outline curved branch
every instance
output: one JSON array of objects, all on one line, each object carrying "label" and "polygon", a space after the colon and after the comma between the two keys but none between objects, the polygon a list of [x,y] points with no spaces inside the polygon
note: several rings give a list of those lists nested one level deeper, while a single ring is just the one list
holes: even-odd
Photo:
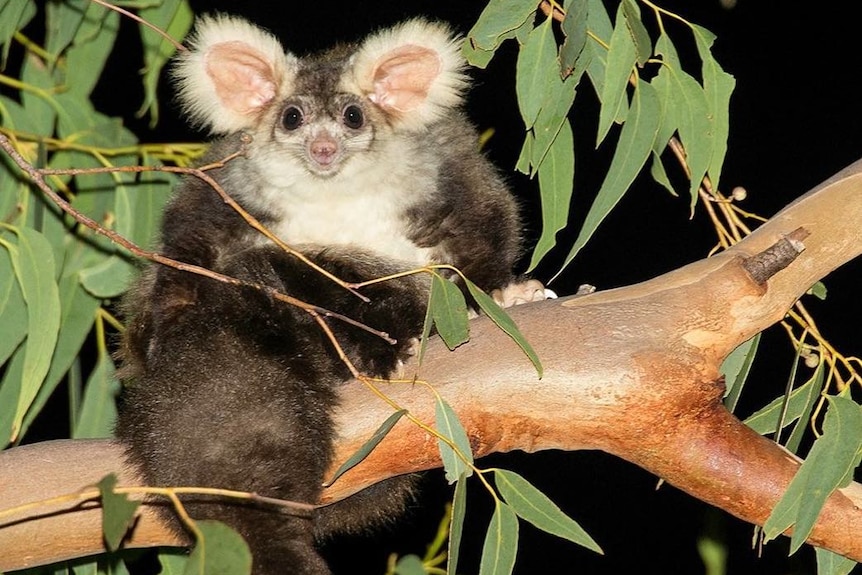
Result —
[{"label": "curved branch", "polygon": [[[858,223],[862,218],[862,164],[858,162],[792,204],[731,250],[640,284],[576,298],[565,298],[514,308],[511,313],[542,359],[546,371],[541,381],[514,342],[483,318],[472,322],[472,340],[451,353],[439,342],[431,342],[419,372],[455,408],[467,430],[476,456],[518,449],[531,452],[546,449],[602,449],[641,466],[694,496],[755,524],[763,522],[798,468],[796,459],[743,425],[721,406],[718,366],[731,349],[783,317],[795,301],[816,281],[862,252]],[[73,491],[119,469],[122,485],[138,485],[139,477],[124,464],[120,447],[109,441],[61,441],[13,449],[0,454],[0,507],[4,508]],[[0,569],[14,569],[101,551],[98,509],[56,508],[0,518]],[[389,476],[440,466],[436,445],[419,428],[401,421],[371,455],[325,491],[325,501],[336,501]],[[830,497],[809,541],[862,561],[862,487],[854,484]],[[390,413],[388,407],[361,384],[346,385],[338,415],[337,464],[352,454]],[[764,279],[755,280],[743,264],[789,235],[804,248]],[[385,390],[422,420],[434,422],[434,397],[422,386],[391,384]],[[176,543],[145,505],[129,546]],[[790,235],[802,228],[807,236]]]}]

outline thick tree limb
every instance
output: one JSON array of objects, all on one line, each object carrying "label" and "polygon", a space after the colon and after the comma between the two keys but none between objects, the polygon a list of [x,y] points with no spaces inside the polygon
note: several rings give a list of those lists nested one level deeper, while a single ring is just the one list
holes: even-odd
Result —
[{"label": "thick tree limb", "polygon": [[[855,164],[789,206],[733,249],[640,284],[577,298],[565,298],[513,309],[513,316],[542,359],[546,375],[539,381],[530,363],[508,337],[481,318],[472,323],[472,341],[451,353],[439,342],[432,343],[420,372],[460,414],[477,456],[519,449],[530,452],[546,449],[603,449],[645,468],[696,497],[753,523],[763,523],[798,467],[796,459],[747,428],[723,408],[717,366],[735,346],[782,318],[795,301],[816,281],[862,252],[862,163]],[[93,483],[110,471],[121,471],[121,485],[138,485],[135,471],[125,468],[119,448],[109,441],[60,441],[0,452],[0,510],[71,492]],[[98,509],[58,508],[40,508],[0,519],[0,570],[18,568],[101,551]],[[369,457],[326,490],[325,501],[334,501],[392,475],[440,466],[435,439],[403,419]],[[854,483],[830,497],[809,541],[862,561],[862,487]],[[360,447],[392,410],[359,382],[346,385],[338,419],[337,460],[342,461]],[[434,396],[422,385],[390,384],[384,390],[423,421],[433,423]],[[129,545],[146,546],[175,541],[145,506]],[[759,258],[754,273],[743,264],[789,237],[795,249],[776,258]]]}]

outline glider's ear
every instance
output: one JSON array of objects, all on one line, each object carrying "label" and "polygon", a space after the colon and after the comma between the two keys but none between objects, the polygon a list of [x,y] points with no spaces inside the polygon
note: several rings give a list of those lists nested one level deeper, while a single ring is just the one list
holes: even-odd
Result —
[{"label": "glider's ear", "polygon": [[368,37],[360,46],[353,60],[351,74],[356,89],[368,98],[393,119],[393,125],[416,130],[445,114],[446,110],[460,105],[466,84],[465,63],[460,53],[460,43],[446,26],[422,20],[411,20]]},{"label": "glider's ear", "polygon": [[180,54],[172,75],[178,85],[180,102],[190,121],[215,133],[226,133],[253,128],[270,104],[290,89],[296,73],[297,60],[293,55],[286,53],[279,42],[272,34],[240,18],[219,15],[202,17],[199,21],[190,42],[190,51]]}]

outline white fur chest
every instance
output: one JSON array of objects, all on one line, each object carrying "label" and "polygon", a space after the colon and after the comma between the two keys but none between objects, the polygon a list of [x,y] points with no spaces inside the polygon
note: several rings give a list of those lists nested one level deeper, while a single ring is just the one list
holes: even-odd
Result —
[{"label": "white fur chest", "polygon": [[431,262],[431,249],[418,247],[408,238],[404,211],[410,204],[410,198],[423,192],[422,176],[411,178],[416,187],[404,185],[410,180],[382,170],[372,170],[330,180],[304,178],[301,185],[270,188],[262,191],[268,208],[277,214],[277,223],[271,225],[271,231],[290,246],[298,246],[302,244],[353,246],[405,263],[405,267],[418,267]]}]

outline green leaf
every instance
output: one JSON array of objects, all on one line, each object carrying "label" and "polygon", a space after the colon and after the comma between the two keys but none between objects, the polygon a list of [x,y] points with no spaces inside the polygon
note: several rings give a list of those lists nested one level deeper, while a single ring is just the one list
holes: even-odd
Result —
[{"label": "green leaf", "polygon": [[88,0],[69,0],[62,2],[49,2],[46,6],[46,33],[45,48],[50,54],[57,56],[72,42],[82,22],[87,11]]},{"label": "green leaf", "polygon": [[159,564],[161,568],[160,575],[184,575],[189,559],[188,555],[184,553],[180,553],[164,550],[159,553]]},{"label": "green leaf", "polygon": [[469,292],[481,309],[496,325],[510,336],[515,341],[530,360],[536,369],[538,377],[541,378],[543,373],[543,368],[540,360],[534,349],[521,333],[517,326],[508,314],[490,297],[468,279],[465,282]]},{"label": "green leaf", "polygon": [[[784,425],[786,426],[804,416],[807,407],[813,398],[819,396],[823,384],[818,385],[818,376],[816,371],[815,376],[802,385],[791,391],[786,410]],[[758,433],[764,435],[774,433],[777,429],[778,423],[784,403],[785,403],[783,394],[744,420],[744,423]],[[822,378],[822,371],[819,377]]]},{"label": "green leaf", "polygon": [[450,440],[459,451],[460,455],[447,443],[438,438],[438,446],[444,466],[445,475],[450,484],[462,477],[472,475],[473,456],[468,437],[455,412],[443,398],[438,395],[436,400],[435,413],[436,428],[440,434]]},{"label": "green leaf", "polygon": [[836,396],[828,396],[829,406],[823,426],[823,435],[816,440],[807,457],[763,526],[763,531],[767,541],[773,539],[793,525],[790,553],[794,552],[802,545],[809,535],[825,501],[834,490],[848,484],[852,478],[852,473],[862,457],[862,408],[851,400]]},{"label": "green leaf", "polygon": [[691,172],[690,181],[690,192],[692,209],[697,200],[699,187],[708,170],[712,155],[712,129],[708,115],[708,109],[705,95],[701,87],[696,80],[687,74],[680,75],[677,89],[674,93],[677,109],[680,114],[678,132],[682,143],[686,150],[688,166]]},{"label": "green leaf", "polygon": [[568,540],[601,554],[602,550],[599,546],[579,524],[565,514],[546,496],[521,476],[511,471],[495,469],[495,482],[500,495],[517,515],[542,530],[546,532]]},{"label": "green leaf", "polygon": [[[548,83],[538,116],[533,124],[533,132],[535,139],[533,147],[532,145],[530,162],[534,168],[540,168],[551,147],[557,140],[564,124],[568,123],[568,115],[576,95],[576,86],[580,78],[579,74],[573,74],[563,81],[555,74]],[[570,150],[573,150],[573,144],[569,138]]]},{"label": "green leaf", "polygon": [[[158,104],[157,89],[160,72],[177,50],[173,44],[149,27],[142,24],[139,26],[144,52],[144,60],[143,81],[145,93],[144,102],[138,112],[139,117],[149,111],[152,119],[151,125],[155,125],[158,120]],[[162,2],[143,8],[139,11],[140,17],[164,31],[172,38],[181,39],[185,37],[193,23],[193,14],[186,0],[162,0]]]},{"label": "green leaf", "polygon": [[[24,366],[24,359],[27,351],[25,345],[21,345],[15,350],[10,359],[5,365],[0,385],[0,406],[12,406],[16,405],[21,395]],[[0,409],[0,448],[5,446],[14,439],[12,431],[15,426],[15,410],[8,408]]]},{"label": "green leaf", "polygon": [[112,473],[106,476],[96,484],[101,494],[103,533],[107,548],[113,552],[118,549],[134,521],[136,512],[141,502],[129,500],[125,494],[118,494],[114,492],[117,481],[116,475]]},{"label": "green leaf", "polygon": [[416,555],[410,554],[400,558],[396,564],[394,572],[397,575],[425,575],[426,573],[422,559]]},{"label": "green leaf", "polygon": [[487,532],[483,547],[480,566],[479,575],[508,575],[512,573],[517,552],[518,534],[518,521],[516,515],[509,506],[498,501]]},{"label": "green leaf", "polygon": [[468,33],[465,44],[469,43],[474,48],[487,51],[494,51],[507,36],[519,28],[535,13],[536,3],[525,0],[490,0],[480,15],[477,21]]},{"label": "green leaf", "polygon": [[195,546],[190,555],[185,571],[185,575],[249,575],[251,571],[252,557],[248,545],[238,533],[223,523],[212,520],[198,520],[196,525],[201,534]]},{"label": "green leaf", "polygon": [[560,49],[560,63],[562,75],[567,76],[571,74],[582,54],[587,41],[588,0],[571,0],[566,5],[566,14],[561,26],[565,39]]},{"label": "green leaf", "polygon": [[811,386],[808,392],[808,401],[799,415],[797,421],[791,434],[785,445],[788,450],[794,453],[798,452],[802,439],[806,432],[811,415],[823,392],[825,383],[825,365],[821,362],[810,380]]},{"label": "green leaf", "polygon": [[692,209],[697,201],[699,187],[710,166],[713,154],[713,127],[709,115],[709,108],[703,88],[693,77],[683,71],[675,48],[667,36],[662,35],[656,45],[656,53],[661,54],[665,62],[664,66],[670,69],[669,79],[672,86],[669,91],[672,97],[672,101],[668,110],[675,114],[678,134],[687,154],[687,161],[691,174],[690,191]]},{"label": "green leaf", "polygon": [[560,83],[559,67],[556,61],[557,49],[552,27],[553,18],[547,17],[544,22],[532,30],[529,35],[526,43],[521,47],[516,64],[516,92],[521,115],[527,128],[533,126],[548,92],[548,86],[555,82]]},{"label": "green leaf", "polygon": [[614,29],[607,11],[602,0],[587,0],[588,7],[587,18],[587,27],[592,36],[596,37],[598,42],[588,38],[583,51],[581,59],[587,61],[586,70],[595,89],[596,94],[601,95],[604,88],[607,59],[607,51],[604,46],[608,45]]},{"label": "green leaf", "polygon": [[825,549],[815,547],[817,566],[817,575],[847,575],[853,570],[856,565],[855,561],[832,552]]},{"label": "green leaf", "polygon": [[532,176],[533,172],[531,164],[531,160],[533,156],[533,152],[535,137],[532,130],[525,133],[525,139],[520,152],[519,157],[516,163],[515,169],[524,174]]},{"label": "green leaf", "polygon": [[727,142],[729,131],[729,105],[731,96],[735,86],[735,78],[724,71],[712,55],[711,48],[716,36],[703,27],[692,25],[697,47],[702,63],[701,70],[708,117],[711,125],[712,145],[712,153],[709,162],[708,173],[714,189],[719,189],[722,168],[727,149]]},{"label": "green leaf", "polygon": [[76,33],[73,44],[66,53],[66,83],[70,89],[83,100],[88,98],[101,76],[108,58],[111,54],[119,29],[119,13],[90,1],[87,5],[85,17]]},{"label": "green leaf", "polygon": [[87,381],[81,411],[74,429],[72,437],[76,439],[91,438],[110,438],[113,434],[113,428],[117,416],[116,399],[119,394],[121,387],[115,376],[115,368],[110,356],[106,351],[99,354],[97,362]]},{"label": "green leaf", "polygon": [[0,244],[7,249],[27,307],[28,327],[20,390],[11,431],[12,441],[18,437],[23,419],[37,393],[48,370],[57,339],[60,320],[60,308],[58,290],[54,277],[54,259],[51,245],[40,233],[28,228],[11,228],[18,237],[17,246],[0,239]]},{"label": "green leaf", "polygon": [[821,300],[821,301],[826,300],[827,296],[827,289],[825,285],[822,281],[818,281],[809,288],[808,293]]},{"label": "green leaf", "polygon": [[466,479],[467,475],[466,473],[459,477],[455,485],[452,506],[452,511],[449,532],[447,575],[456,575],[460,551],[461,540],[463,532],[464,521],[466,514]]},{"label": "green leaf", "polygon": [[614,121],[623,118],[626,102],[626,93],[637,57],[635,45],[625,23],[624,11],[621,3],[617,13],[615,27],[610,39],[603,85],[599,96],[601,103],[596,143],[597,147],[604,139]]},{"label": "green leaf", "polygon": [[80,282],[93,297],[106,299],[116,297],[126,290],[135,271],[134,265],[124,257],[117,255],[112,255],[98,264],[80,272]]},{"label": "green leaf", "polygon": [[[22,423],[22,435],[27,431],[72,365],[78,355],[93,325],[100,301],[85,291],[78,281],[76,272],[61,278],[59,285],[59,290],[61,309],[61,323],[56,346],[47,375]],[[69,254],[64,265],[67,270],[75,266],[73,256]],[[68,246],[71,252],[85,244],[79,241],[74,244],[70,242]]]},{"label": "green leaf", "polygon": [[616,151],[607,175],[586,217],[581,230],[563,266],[567,266],[592,236],[600,224],[626,191],[648,158],[660,123],[660,105],[654,88],[646,82],[639,79],[633,96],[633,100],[629,116],[622,129]]},{"label": "green leaf", "polygon": [[5,69],[11,43],[10,41],[15,32],[24,28],[37,13],[36,3],[29,1],[14,1],[0,2],[0,46],[2,46],[2,56],[0,56],[0,70]]},{"label": "green leaf", "polygon": [[659,154],[653,151],[652,156],[652,160],[650,166],[650,173],[656,183],[661,185],[672,195],[676,197],[678,194],[674,189],[665,170],[663,163]]},{"label": "green leaf", "polygon": [[50,136],[53,132],[59,106],[52,94],[55,84],[52,72],[44,61],[33,53],[28,51],[22,64],[21,75],[21,81],[30,86],[30,90],[21,90],[21,101],[27,116],[27,122],[36,134]]},{"label": "green leaf", "polygon": [[628,31],[631,35],[636,51],[637,64],[641,67],[644,66],[652,54],[652,46],[649,35],[641,20],[640,11],[636,3],[632,0],[623,0],[622,6],[625,17],[625,23]]},{"label": "green leaf", "polygon": [[[662,65],[651,83],[656,90],[661,106],[661,123],[657,133],[653,149],[656,156],[660,156],[667,146],[670,139],[678,129],[679,122],[677,116],[678,112],[674,104],[674,82],[670,65]],[[661,36],[659,42],[666,44],[671,41],[665,36]]]},{"label": "green leaf", "polygon": [[734,411],[739,397],[748,376],[755,357],[760,339],[760,334],[757,335],[740,345],[727,356],[720,366],[720,373],[724,377],[726,386],[724,403],[727,409],[732,412]]},{"label": "green leaf", "polygon": [[528,270],[532,271],[546,254],[556,245],[556,234],[566,227],[573,190],[575,156],[574,152],[572,128],[569,122],[564,120],[563,125],[543,162],[539,167],[539,179],[541,194],[542,216],[542,233],[534,249]]},{"label": "green leaf", "polygon": [[[134,226],[129,238],[138,245],[146,249],[157,244],[157,238],[161,225],[162,216],[166,205],[178,183],[177,175],[161,172],[148,171],[140,174],[140,185],[134,188],[132,201],[132,207],[130,213]],[[146,166],[152,166],[158,164],[150,156],[144,156],[142,164]]]},{"label": "green leaf", "polygon": [[460,289],[452,282],[435,273],[432,277],[432,281],[430,301],[431,313],[437,330],[449,349],[454,349],[469,340],[469,328],[466,302]]},{"label": "green leaf", "polygon": [[331,485],[343,474],[366,458],[395,425],[408,411],[404,409],[396,411],[388,417],[367,441],[337,469],[333,476],[325,485]]},{"label": "green leaf", "polygon": [[0,249],[0,365],[4,364],[22,341],[27,333],[27,307],[15,277],[9,252],[4,249]]}]

